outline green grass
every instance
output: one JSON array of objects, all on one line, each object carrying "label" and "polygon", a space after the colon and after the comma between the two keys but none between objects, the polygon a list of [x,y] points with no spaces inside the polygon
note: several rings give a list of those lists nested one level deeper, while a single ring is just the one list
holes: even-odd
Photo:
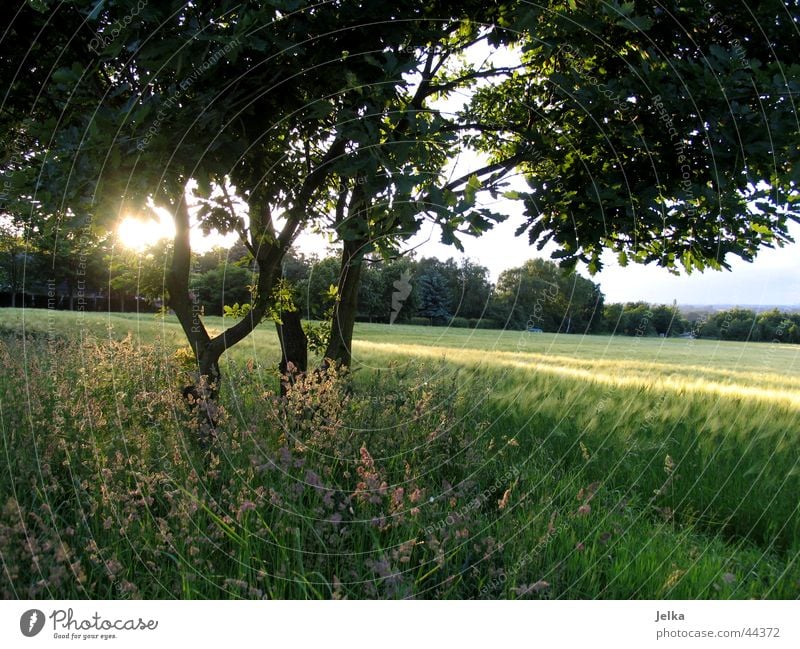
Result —
[{"label": "green grass", "polygon": [[[794,598],[800,595],[799,346],[374,325],[357,325],[352,375],[306,384],[285,402],[276,397],[278,345],[273,326],[263,325],[225,359],[220,438],[210,453],[198,448],[191,431],[195,423],[176,396],[188,375],[174,351],[185,344],[174,318],[3,309],[0,314],[5,372],[0,382],[0,424],[3,433],[0,591],[7,597],[309,597]],[[222,318],[206,318],[209,328],[222,330]]]}]

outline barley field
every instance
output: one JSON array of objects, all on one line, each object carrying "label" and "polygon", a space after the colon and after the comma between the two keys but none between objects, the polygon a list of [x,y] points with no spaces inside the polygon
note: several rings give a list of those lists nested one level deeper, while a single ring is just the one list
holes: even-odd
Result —
[{"label": "barley field", "polygon": [[[274,327],[266,323],[225,357],[217,439],[208,449],[197,444],[196,423],[179,392],[189,379],[190,364],[177,321],[148,314],[98,314],[5,309],[0,310],[0,432],[0,541],[2,597],[33,598],[791,598],[800,597],[800,347],[782,344],[551,334],[393,325],[357,325],[352,372],[308,376],[281,399],[276,368],[279,352]],[[220,318],[205,319],[218,332],[227,324]]]}]

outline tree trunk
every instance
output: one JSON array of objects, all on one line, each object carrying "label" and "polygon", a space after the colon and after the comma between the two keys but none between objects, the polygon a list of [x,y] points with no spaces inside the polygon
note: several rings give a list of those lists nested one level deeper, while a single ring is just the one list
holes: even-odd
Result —
[{"label": "tree trunk", "polygon": [[333,315],[330,340],[325,354],[326,362],[332,361],[348,367],[352,360],[352,341],[354,325],[358,306],[358,296],[363,258],[365,253],[366,239],[344,241],[341,272],[338,287],[338,300],[335,306]]},{"label": "tree trunk", "polygon": [[197,399],[215,398],[221,378],[218,365],[219,355],[215,357],[208,353],[209,335],[200,317],[200,309],[189,290],[189,277],[191,257],[189,216],[184,197],[180,195],[177,199],[174,216],[175,228],[174,246],[170,270],[166,278],[166,283],[169,295],[169,305],[176,314],[197,361],[199,373],[197,385],[185,387],[184,397],[192,386],[195,391],[191,394]]},{"label": "tree trunk", "polygon": [[[197,395],[205,402],[214,402],[221,378],[219,360],[223,353],[249,335],[268,313],[272,294],[280,275],[280,265],[307,213],[307,207],[317,190],[324,184],[331,173],[330,164],[344,153],[346,140],[337,138],[331,145],[320,164],[307,175],[300,189],[295,206],[284,214],[286,222],[276,238],[268,204],[264,203],[261,210],[251,209],[250,217],[251,243],[249,247],[259,265],[255,299],[248,314],[238,322],[212,338],[203,324],[198,306],[189,293],[189,279],[191,260],[190,221],[183,190],[174,199],[175,235],[171,267],[166,279],[169,296],[168,305],[176,314],[198,362],[199,376],[198,387],[188,385],[184,390],[184,397]],[[297,338],[295,331],[283,340]],[[209,421],[214,422],[213,412],[208,414]]]},{"label": "tree trunk", "polygon": [[307,371],[308,361],[308,340],[302,327],[300,314],[297,310],[292,312],[281,312],[282,323],[275,323],[281,347],[281,360],[279,366],[279,370],[282,377],[280,391],[281,396],[285,396],[289,386],[293,384],[295,379]]}]

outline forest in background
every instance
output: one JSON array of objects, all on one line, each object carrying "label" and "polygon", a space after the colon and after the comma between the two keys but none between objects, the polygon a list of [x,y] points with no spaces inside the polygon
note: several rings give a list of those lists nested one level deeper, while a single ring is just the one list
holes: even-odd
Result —
[{"label": "forest in background", "polygon": [[[358,296],[357,321],[491,329],[538,330],[556,333],[607,334],[635,336],[679,336],[727,340],[800,343],[800,313],[785,312],[776,308],[759,312],[749,307],[685,309],[672,305],[642,302],[607,303],[600,285],[549,260],[532,259],[521,266],[505,270],[493,284],[488,268],[473,260],[440,259],[407,255],[385,260],[375,255],[366,258]],[[56,266],[52,251],[26,243],[21,237],[4,234],[0,251],[0,305],[113,312],[158,312],[163,309],[170,250],[159,244],[140,252],[112,245],[110,240],[67,255],[62,245]],[[202,254],[194,253],[189,285],[205,315],[241,315],[241,308],[251,302],[256,266],[251,253],[240,242],[229,248],[218,247]],[[293,251],[284,259],[283,276],[292,290],[294,302],[304,320],[327,320],[341,273],[340,256],[331,250],[325,257]]]}]

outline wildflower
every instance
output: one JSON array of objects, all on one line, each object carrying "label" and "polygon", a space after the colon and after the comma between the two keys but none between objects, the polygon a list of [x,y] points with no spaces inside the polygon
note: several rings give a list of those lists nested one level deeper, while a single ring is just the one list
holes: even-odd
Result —
[{"label": "wildflower", "polygon": [[404,489],[401,487],[397,487],[392,494],[392,504],[394,509],[399,508],[402,504],[404,493]]},{"label": "wildflower", "polygon": [[410,561],[413,550],[417,543],[415,539],[411,539],[401,544],[392,554],[393,558],[401,563],[409,563]]},{"label": "wildflower", "polygon": [[324,489],[320,477],[313,471],[310,469],[306,471],[305,478],[305,483],[313,488],[319,492]]},{"label": "wildflower", "polygon": [[286,446],[282,446],[279,450],[279,461],[281,465],[284,469],[288,469],[292,463],[293,459],[292,454]]},{"label": "wildflower", "polygon": [[61,562],[68,561],[70,556],[70,551],[67,545],[61,542],[57,548],[55,553],[55,557],[57,561]]},{"label": "wildflower", "polygon": [[555,520],[557,516],[557,512],[555,510],[551,515],[548,523],[547,534],[551,535],[555,534],[556,530],[555,524]]},{"label": "wildflower", "polygon": [[502,498],[498,502],[498,509],[503,510],[508,504],[510,498],[511,492],[511,487],[504,492],[504,493]]},{"label": "wildflower", "polygon": [[335,574],[333,577],[333,584],[332,599],[339,600],[346,599],[346,597],[342,592],[342,585],[340,581]]},{"label": "wildflower", "polygon": [[664,520],[668,522],[673,518],[674,514],[673,510],[669,507],[664,507],[662,508],[656,508],[656,509]]},{"label": "wildflower", "polygon": [[534,583],[517,587],[514,590],[517,596],[521,597],[526,595],[538,593],[548,589],[550,585],[547,581],[539,580]]},{"label": "wildflower", "polygon": [[576,497],[579,500],[581,500],[587,503],[593,499],[596,493],[600,486],[600,482],[593,482],[585,488],[581,488],[578,493]]},{"label": "wildflower", "polygon": [[386,557],[383,557],[378,560],[368,560],[364,563],[380,578],[384,578],[389,577],[392,573],[391,565]]},{"label": "wildflower", "polygon": [[122,571],[123,565],[117,559],[113,558],[105,561],[105,566],[106,570],[109,574],[109,576],[113,577],[117,574]]},{"label": "wildflower", "polygon": [[686,570],[679,569],[675,569],[668,577],[663,587],[664,590],[668,590],[675,586],[680,580],[686,572]]},{"label": "wildflower", "polygon": [[134,584],[127,580],[123,580],[119,586],[120,592],[124,594],[134,594],[138,593],[138,588]]}]

